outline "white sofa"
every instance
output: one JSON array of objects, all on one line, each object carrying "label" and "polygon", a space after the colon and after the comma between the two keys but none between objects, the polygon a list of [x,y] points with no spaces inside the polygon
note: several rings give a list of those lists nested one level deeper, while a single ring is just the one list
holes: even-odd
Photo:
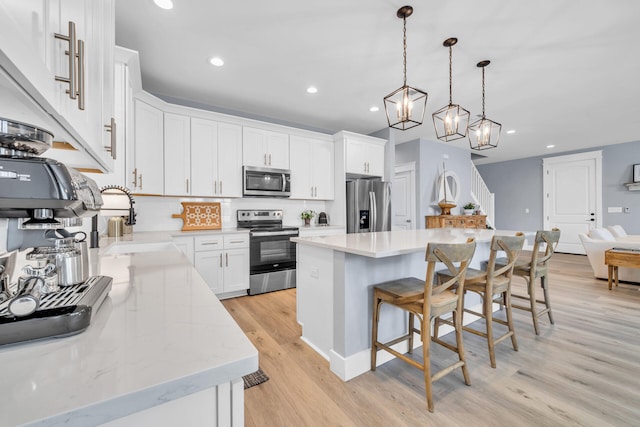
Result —
[{"label": "white sofa", "polygon": [[[579,236],[585,250],[593,271],[596,278],[604,279],[608,279],[608,270],[607,266],[604,262],[604,252],[608,249],[616,247],[623,248],[640,248],[640,236],[615,237],[609,230],[601,228],[592,230],[587,234],[581,232]],[[619,280],[640,283],[640,269],[636,268],[629,268],[619,267]]]}]

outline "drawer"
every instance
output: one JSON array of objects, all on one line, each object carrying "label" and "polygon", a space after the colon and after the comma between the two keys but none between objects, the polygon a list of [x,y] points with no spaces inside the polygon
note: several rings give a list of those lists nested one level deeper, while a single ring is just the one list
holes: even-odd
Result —
[{"label": "drawer", "polygon": [[249,247],[249,234],[231,234],[229,235],[224,235],[224,249],[240,248]]},{"label": "drawer", "polygon": [[212,250],[222,250],[224,245],[223,234],[218,236],[195,236],[194,240],[195,252],[207,251]]}]

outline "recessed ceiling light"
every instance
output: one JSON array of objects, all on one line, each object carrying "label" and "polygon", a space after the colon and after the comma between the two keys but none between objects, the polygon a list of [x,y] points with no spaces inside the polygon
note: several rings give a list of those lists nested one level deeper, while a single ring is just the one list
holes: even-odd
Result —
[{"label": "recessed ceiling light", "polygon": [[553,148],[556,146],[552,144],[549,145],[547,145],[546,148]]},{"label": "recessed ceiling light", "polygon": [[173,8],[173,4],[172,0],[154,0],[154,3],[159,7],[166,10],[169,10]]},{"label": "recessed ceiling light", "polygon": [[318,89],[317,88],[313,86],[309,86],[307,89],[307,92],[311,94],[313,94],[317,93]]},{"label": "recessed ceiling light", "polygon": [[371,106],[369,109],[370,112],[375,112],[379,111],[379,107],[375,106]]},{"label": "recessed ceiling light", "polygon": [[224,61],[221,58],[217,57],[213,57],[208,61],[214,66],[219,67],[224,65]]},{"label": "recessed ceiling light", "polygon": [[505,133],[509,134],[513,134],[516,133],[516,130],[509,130]]}]

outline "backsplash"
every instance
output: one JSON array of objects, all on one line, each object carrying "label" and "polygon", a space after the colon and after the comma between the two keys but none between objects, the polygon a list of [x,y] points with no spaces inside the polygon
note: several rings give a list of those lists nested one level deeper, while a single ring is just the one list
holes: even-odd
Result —
[{"label": "backsplash", "polygon": [[[290,226],[301,226],[303,222],[299,215],[303,210],[310,209],[318,212],[326,210],[324,201],[311,201],[269,198],[253,198],[231,199],[163,197],[138,197],[134,196],[137,215],[134,231],[151,231],[180,230],[183,224],[183,220],[171,218],[172,214],[182,213],[182,201],[196,202],[220,202],[222,213],[222,228],[233,228],[237,227],[236,213],[237,209],[282,209],[284,214],[283,223]],[[99,229],[103,230],[102,224]]]}]

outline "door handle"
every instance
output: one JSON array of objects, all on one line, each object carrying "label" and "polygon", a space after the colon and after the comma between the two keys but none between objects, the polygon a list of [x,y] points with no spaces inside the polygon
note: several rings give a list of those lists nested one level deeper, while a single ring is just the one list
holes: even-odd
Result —
[{"label": "door handle", "polygon": [[228,258],[228,253],[225,254],[226,260],[226,267],[230,266],[229,265]]},{"label": "door handle", "polygon": [[223,260],[222,262],[223,256],[221,252],[220,254],[220,266],[222,269],[223,265]]},{"label": "door handle", "polygon": [[69,78],[55,76],[55,80],[68,84],[69,88],[66,92],[70,98],[75,100],[77,98],[76,87],[76,69],[75,65],[76,57],[76,34],[75,23],[69,20],[68,27],[68,36],[57,33],[53,34],[55,38],[68,42],[69,46],[68,50],[64,53],[68,56]]}]

